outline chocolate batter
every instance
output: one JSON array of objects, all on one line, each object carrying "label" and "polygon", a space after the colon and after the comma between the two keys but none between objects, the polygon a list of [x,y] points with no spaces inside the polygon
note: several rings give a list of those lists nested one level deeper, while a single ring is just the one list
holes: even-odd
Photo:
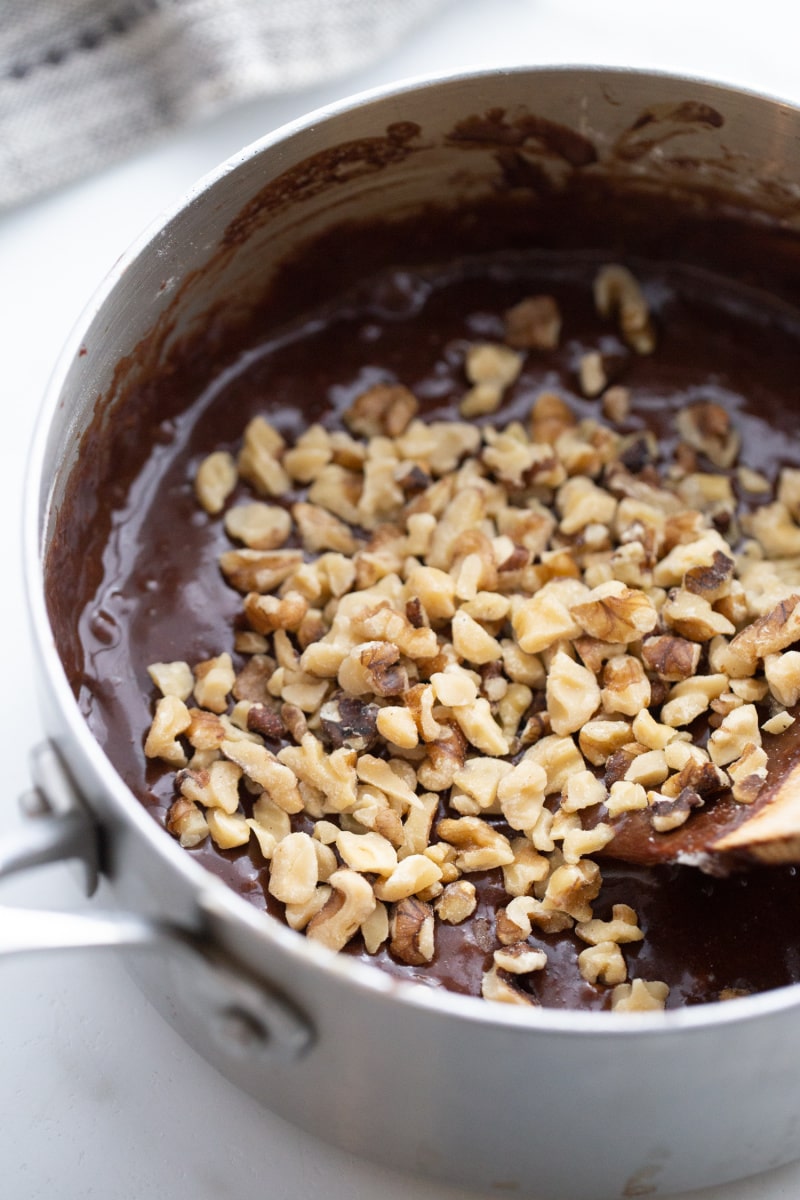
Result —
[{"label": "chocolate batter", "polygon": [[[631,390],[632,408],[624,430],[653,430],[667,459],[676,444],[672,418],[681,407],[703,399],[724,405],[733,415],[744,442],[739,461],[775,480],[781,465],[800,467],[800,411],[794,396],[800,352],[800,312],[699,270],[632,261],[657,326],[657,352],[639,357],[595,311],[590,286],[601,257],[567,252],[495,256],[450,267],[385,271],[330,306],[274,337],[254,319],[246,349],[220,373],[202,348],[185,378],[147,384],[137,409],[146,419],[117,423],[97,485],[72,498],[73,512],[111,514],[110,526],[76,573],[56,544],[48,573],[51,610],[73,687],[91,729],[131,789],[160,825],[174,797],[174,774],[143,755],[155,693],[145,668],[154,661],[201,661],[230,648],[240,599],[218,572],[217,556],[230,545],[221,522],[198,508],[191,483],[198,464],[213,450],[234,449],[249,419],[266,414],[290,444],[311,420],[335,429],[354,398],[374,382],[400,382],[417,395],[426,418],[453,417],[464,389],[463,352],[467,341],[502,339],[504,311],[527,295],[545,292],[557,299],[564,321],[559,348],[530,354],[500,413],[484,419],[498,425],[526,417],[538,393],[555,389],[579,416],[599,416],[600,401],[583,398],[577,384],[578,363],[586,351],[600,349],[613,379]],[[633,905],[646,938],[625,950],[630,975],[669,983],[669,1006],[716,999],[723,989],[762,990],[800,980],[800,879],[794,867],[761,868],[718,880],[672,864],[648,868],[606,863],[595,916],[607,920],[613,902]],[[399,964],[385,948],[371,960],[392,973],[475,995],[497,945],[492,909],[507,900],[499,870],[476,878],[481,902],[474,917],[460,926],[437,923],[437,952],[430,967]],[[588,985],[578,973],[573,935],[534,935],[530,941],[548,950],[548,967],[524,983],[544,1005],[607,1008],[610,989]],[[243,850],[219,852],[209,840],[192,854],[261,909],[281,909],[266,891],[267,869],[254,840]],[[800,761],[800,737],[790,732],[779,739],[765,738],[774,775]],[[65,614],[64,593],[77,585],[80,616],[74,633]],[[230,501],[250,498],[242,485]]]}]

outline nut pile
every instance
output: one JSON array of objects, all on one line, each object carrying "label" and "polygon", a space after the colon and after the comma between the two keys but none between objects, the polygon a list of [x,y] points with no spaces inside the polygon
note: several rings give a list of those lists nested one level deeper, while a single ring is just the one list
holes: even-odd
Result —
[{"label": "nut pile", "polygon": [[[356,399],[336,432],[313,424],[290,447],[264,417],[249,422],[237,457],[217,451],[203,461],[194,479],[199,504],[223,521],[232,546],[219,560],[226,581],[243,596],[242,617],[228,648],[207,662],[152,663],[149,673],[160,694],[144,752],[175,769],[176,796],[166,827],[187,848],[211,838],[222,850],[256,841],[269,866],[269,891],[284,907],[287,924],[337,951],[358,935],[369,955],[386,946],[402,962],[422,967],[436,955],[437,924],[467,922],[476,909],[475,873],[501,871],[508,902],[496,912],[494,961],[482,980],[484,998],[535,1005],[535,983],[520,987],[521,978],[547,969],[547,954],[530,937],[572,931],[581,944],[578,967],[585,981],[610,989],[610,1007],[620,1011],[664,1008],[669,988],[657,980],[630,979],[624,949],[644,937],[633,908],[617,903],[607,921],[592,912],[602,884],[600,860],[624,814],[642,811],[656,835],[676,829],[723,793],[751,805],[763,787],[768,763],[760,732],[786,729],[800,692],[800,553],[800,471],[784,468],[776,484],[738,463],[739,438],[727,412],[710,401],[690,405],[677,416],[677,449],[665,462],[652,432],[624,432],[632,400],[626,388],[608,382],[602,355],[591,350],[580,361],[577,381],[585,397],[597,397],[598,417],[580,420],[556,392],[539,392],[526,423],[490,424],[528,356],[559,344],[563,316],[551,296],[531,296],[507,312],[505,342],[472,344],[466,353],[462,421],[423,421],[414,394],[401,384],[376,384]],[[595,305],[637,354],[651,353],[656,335],[638,283],[625,267],[601,268],[595,283]],[[710,730],[705,746],[694,734],[699,721]],[[243,482],[253,498],[230,502]]]}]

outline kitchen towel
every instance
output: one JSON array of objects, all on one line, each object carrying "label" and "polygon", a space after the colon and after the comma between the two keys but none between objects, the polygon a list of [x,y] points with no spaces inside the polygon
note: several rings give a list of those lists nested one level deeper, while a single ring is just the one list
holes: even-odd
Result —
[{"label": "kitchen towel", "polygon": [[387,52],[411,29],[450,0],[5,0],[0,28],[0,207],[10,207],[124,156],[160,132],[209,115],[228,104],[266,94],[308,87],[356,71]]}]

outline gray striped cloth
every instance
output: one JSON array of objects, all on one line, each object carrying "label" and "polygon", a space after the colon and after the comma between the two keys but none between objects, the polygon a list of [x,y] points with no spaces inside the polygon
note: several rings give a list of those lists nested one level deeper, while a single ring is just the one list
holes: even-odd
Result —
[{"label": "gray striped cloth", "polygon": [[158,133],[211,114],[236,101],[320,84],[361,68],[392,49],[399,39],[435,10],[452,0],[4,0],[0,36],[0,207],[10,207],[124,156]]}]

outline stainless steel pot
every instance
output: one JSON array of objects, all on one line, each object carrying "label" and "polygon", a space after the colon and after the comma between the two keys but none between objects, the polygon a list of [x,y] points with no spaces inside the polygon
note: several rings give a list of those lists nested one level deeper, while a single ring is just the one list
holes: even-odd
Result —
[{"label": "stainless steel pot", "polygon": [[646,198],[669,192],[690,212],[720,204],[754,214],[761,227],[792,237],[800,214],[800,114],[775,101],[695,81],[654,74],[567,68],[484,74],[411,85],[354,100],[282,129],[225,163],[117,264],[64,351],[45,404],[30,465],[26,512],[26,574],[49,743],[34,758],[36,816],[24,837],[0,847],[0,874],[64,856],[83,861],[91,890],[99,875],[119,911],[85,915],[5,913],[0,952],[109,945],[127,947],[134,978],[182,1035],[232,1081],[292,1121],[349,1150],[400,1168],[496,1193],[583,1200],[668,1193],[735,1179],[788,1161],[800,1154],[800,991],[792,987],[720,1005],[643,1016],[519,1010],[402,983],[344,956],[338,958],[261,914],[191,860],[145,813],[92,738],[68,685],[45,605],[44,559],[84,430],[112,419],[124,383],[152,368],[224,303],[230,321],[264,291],[287,256],[347,218],[400,217],[433,200],[459,207],[505,188],[518,208],[535,204],[537,187],[568,188],[576,172],[600,186]]}]

